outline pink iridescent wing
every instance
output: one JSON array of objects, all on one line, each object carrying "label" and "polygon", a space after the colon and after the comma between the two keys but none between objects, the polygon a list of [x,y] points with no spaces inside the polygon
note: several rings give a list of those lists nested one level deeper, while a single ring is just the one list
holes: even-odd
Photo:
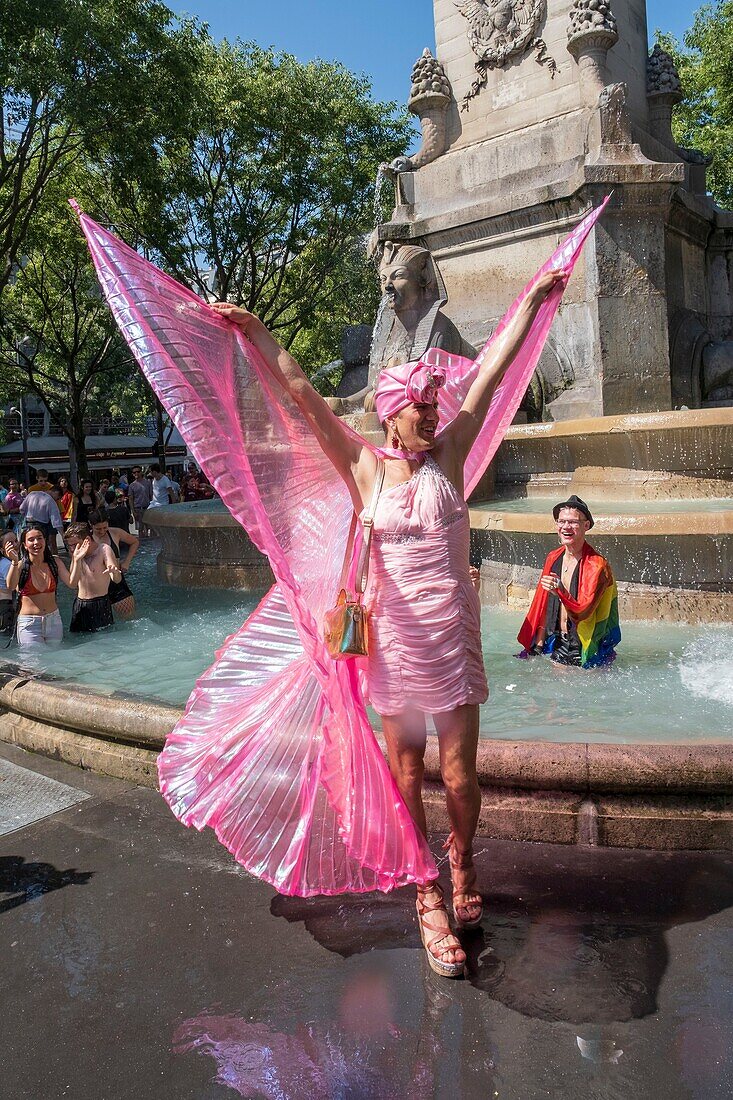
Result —
[{"label": "pink iridescent wing", "polygon": [[199,828],[209,825],[248,870],[273,883],[282,893],[306,894],[383,889],[436,876],[435,864],[397,792],[364,711],[352,669],[328,659],[318,629],[325,609],[333,600],[351,513],[350,497],[293,402],[275,386],[267,368],[242,332],[84,215],[81,221],[108,301],[138,363],[227,507],[269,558],[278,583],[239,632],[226,642],[211,669],[199,679],[182,720],[169,738],[159,764],[162,791],[180,819]]}]

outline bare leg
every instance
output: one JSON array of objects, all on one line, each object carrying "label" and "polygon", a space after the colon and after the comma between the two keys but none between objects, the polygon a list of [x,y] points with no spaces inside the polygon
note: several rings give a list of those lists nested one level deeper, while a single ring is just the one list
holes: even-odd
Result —
[{"label": "bare leg", "polygon": [[480,896],[475,887],[476,875],[472,858],[472,847],[480,813],[481,797],[476,768],[479,727],[479,707],[474,705],[465,705],[453,711],[433,715],[439,739],[441,771],[446,791],[447,807],[452,829],[448,844],[450,849],[451,875],[453,880],[456,916],[461,923],[472,924],[480,918],[482,904]]},{"label": "bare leg", "polygon": [[[427,836],[425,811],[422,796],[422,785],[424,773],[424,755],[426,744],[425,716],[419,712],[405,712],[399,715],[382,716],[383,731],[387,747],[389,767],[396,784],[418,829]],[[448,915],[443,902],[442,891],[433,883],[418,884],[418,912],[420,920],[420,904],[425,907],[429,924],[425,925],[427,938],[426,949],[438,961],[448,965],[465,963],[465,954],[451,931]]]},{"label": "bare leg", "polygon": [[424,714],[417,712],[405,712],[399,715],[382,716],[383,732],[387,746],[388,760],[391,773],[416,825],[423,835],[427,835],[425,811],[422,799],[422,787],[424,772],[424,756],[426,745],[426,730]]}]

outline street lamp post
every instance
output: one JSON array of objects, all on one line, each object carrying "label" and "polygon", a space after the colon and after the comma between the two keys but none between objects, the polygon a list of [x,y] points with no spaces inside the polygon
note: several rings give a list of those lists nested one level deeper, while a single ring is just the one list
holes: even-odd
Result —
[{"label": "street lamp post", "polygon": [[25,403],[25,395],[21,393],[19,401],[18,407],[11,407],[11,412],[19,415],[20,419],[20,433],[15,433],[20,435],[22,445],[22,449],[24,476],[24,483],[27,489],[30,484],[30,479],[27,442],[28,436]]}]

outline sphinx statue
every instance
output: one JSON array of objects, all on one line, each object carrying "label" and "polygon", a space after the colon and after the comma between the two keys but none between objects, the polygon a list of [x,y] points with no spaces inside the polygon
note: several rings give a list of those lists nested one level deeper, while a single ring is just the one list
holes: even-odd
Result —
[{"label": "sphinx statue", "polygon": [[429,347],[439,347],[451,353],[473,358],[477,350],[463,338],[454,323],[441,311],[448,298],[441,276],[429,251],[418,244],[388,242],[374,244],[372,257],[377,259],[382,298],[374,332],[366,387],[347,397],[329,399],[332,409],[342,415],[363,407],[368,413],[374,409],[372,397],[379,372],[386,366],[419,359]]}]

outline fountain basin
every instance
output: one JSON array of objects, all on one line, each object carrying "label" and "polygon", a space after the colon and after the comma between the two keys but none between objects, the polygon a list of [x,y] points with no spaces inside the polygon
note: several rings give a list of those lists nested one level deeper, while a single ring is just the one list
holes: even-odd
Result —
[{"label": "fountain basin", "polygon": [[163,506],[146,509],[143,522],[153,530],[162,543],[157,565],[158,576],[168,584],[197,588],[213,588],[249,591],[267,588],[273,583],[274,578],[267,559],[254,545],[246,532],[219,499]]},{"label": "fountain basin", "polygon": [[[685,626],[622,621],[623,638],[615,667],[594,674],[562,675],[551,661],[518,661],[516,636],[523,612],[505,607],[484,607],[482,615],[483,647],[491,693],[481,712],[481,738],[514,741],[665,743],[733,740],[733,629],[729,626]],[[183,707],[199,675],[209,667],[225,638],[239,629],[259,601],[260,594],[208,589],[204,599],[201,589],[163,585],[156,575],[157,540],[144,540],[127,577],[139,604],[135,618],[93,636],[67,635],[61,648],[32,661],[24,658],[24,672],[29,676],[56,677],[73,691],[76,685],[113,700],[121,695],[175,707]],[[58,598],[64,622],[69,623],[72,594],[62,587]],[[4,653],[7,670],[14,670],[20,658],[16,649]],[[578,682],[582,684],[583,708],[577,708]]]},{"label": "fountain basin", "polygon": [[475,498],[539,494],[561,498],[573,491],[584,498],[595,490],[607,501],[635,499],[730,497],[733,478],[733,407],[612,416],[513,426],[509,428],[492,465],[493,491]]},{"label": "fountain basin", "polygon": [[[733,849],[733,744],[638,745],[565,744],[482,740],[477,757],[482,796],[479,836],[502,839],[672,850]],[[0,676],[0,740],[140,785],[157,786],[156,757],[182,710],[127,697],[103,697],[87,690],[6,673]],[[449,830],[441,781],[437,737],[427,738],[425,796],[430,830]]]},{"label": "fountain basin", "polygon": [[[565,843],[588,842],[618,846],[712,848],[732,847],[733,731],[733,632],[729,626],[700,628],[642,624],[626,624],[616,666],[595,672],[564,672],[547,660],[517,661],[515,636],[521,616],[505,608],[484,610],[484,647],[492,696],[482,709],[479,765],[482,787],[481,833],[486,836]],[[260,595],[211,590],[202,601],[200,590],[162,585],[156,577],[157,540],[146,540],[128,576],[138,601],[138,617],[92,637],[68,636],[43,665],[18,667],[19,655],[10,649],[0,676],[0,739],[135,783],[156,785],[156,758],[199,674],[211,663],[224,638],[241,626]],[[428,738],[426,792],[432,829],[447,828],[435,737]],[[71,594],[60,591],[61,616],[68,622]]]},{"label": "fountain basin", "polygon": [[473,547],[482,560],[482,598],[487,602],[527,608],[547,553],[557,545],[551,505],[575,493],[588,503],[597,521],[589,540],[610,561],[619,585],[620,612],[623,622],[636,619],[694,623],[733,620],[733,408],[635,414],[510,427],[492,465],[470,500]]}]

